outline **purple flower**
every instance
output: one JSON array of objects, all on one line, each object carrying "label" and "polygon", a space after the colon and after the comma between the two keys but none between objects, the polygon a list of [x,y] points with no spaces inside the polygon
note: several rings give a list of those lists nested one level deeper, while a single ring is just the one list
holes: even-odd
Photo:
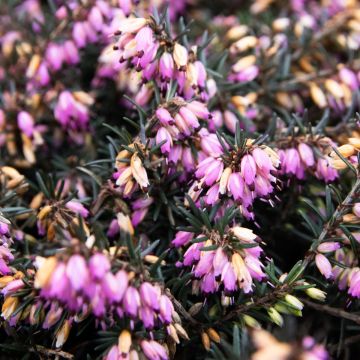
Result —
[{"label": "purple flower", "polygon": [[179,247],[184,245],[191,241],[194,236],[194,234],[189,232],[182,231],[178,231],[176,234],[175,238],[172,242],[172,243],[175,247]]},{"label": "purple flower", "polygon": [[315,262],[318,269],[321,273],[321,274],[325,276],[326,279],[329,279],[333,277],[332,269],[330,261],[323,255],[321,254],[317,254],[315,257]]},{"label": "purple flower", "polygon": [[89,261],[89,269],[90,273],[93,278],[98,280],[102,279],[105,275],[110,269],[110,263],[107,257],[101,253],[97,253],[91,257]]},{"label": "purple flower", "polygon": [[136,317],[141,303],[141,301],[139,293],[137,289],[131,286],[127,288],[123,301],[124,312],[132,317]]},{"label": "purple flower", "polygon": [[144,304],[150,308],[154,310],[159,310],[159,305],[160,289],[154,286],[148,282],[144,282],[140,287],[140,295],[142,304]]},{"label": "purple flower", "polygon": [[145,340],[141,341],[141,347],[146,357],[150,360],[167,360],[168,358],[167,354],[163,346],[162,346],[157,342],[153,340],[147,341],[148,340]]},{"label": "purple flower", "polygon": [[84,258],[80,255],[72,255],[69,260],[66,267],[66,274],[68,277],[73,288],[77,291],[83,289],[88,282],[89,278],[89,272]]}]

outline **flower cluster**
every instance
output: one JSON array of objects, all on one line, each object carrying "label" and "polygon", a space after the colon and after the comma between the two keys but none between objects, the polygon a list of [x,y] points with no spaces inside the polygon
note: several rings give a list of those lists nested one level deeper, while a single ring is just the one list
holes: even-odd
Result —
[{"label": "flower cluster", "polygon": [[87,262],[83,256],[77,254],[73,255],[66,261],[59,261],[54,256],[41,261],[34,282],[35,288],[41,289],[40,296],[51,301],[57,301],[73,312],[83,312],[92,311],[95,316],[101,318],[111,308],[120,317],[126,316],[134,320],[141,320],[146,329],[152,329],[158,322],[166,325],[172,322],[173,305],[167,296],[162,293],[160,287],[145,281],[136,286],[135,274],[124,270],[120,270],[113,274],[109,260],[105,255],[98,253],[91,256]]},{"label": "flower cluster", "polygon": [[[293,1],[267,0],[222,2],[151,0],[19,0],[0,3],[0,255],[1,357],[12,358],[33,353],[43,357],[161,360],[186,357],[246,358],[260,360],[271,358],[326,359],[330,357],[355,357],[352,346],[352,312],[359,312],[360,284],[359,250],[360,236],[360,119],[359,115],[360,61],[360,7],[356,1]],[[273,326],[283,327],[290,341],[282,344],[260,327],[273,331]],[[344,308],[335,315],[345,318],[340,329],[332,317],[333,309]],[[316,327],[329,331],[316,333]]]},{"label": "flower cluster", "polygon": [[[175,238],[172,242],[176,247],[187,245],[193,241],[184,254],[183,261],[176,266],[192,267],[192,269],[195,279],[200,279],[193,282],[193,292],[213,293],[221,290],[226,297],[241,289],[245,293],[251,292],[253,285],[253,278],[260,281],[265,278],[265,274],[262,269],[263,265],[259,258],[263,250],[257,244],[257,236],[249,229],[235,225],[227,230],[226,235],[222,236],[216,232],[212,232],[208,235],[200,234],[195,237],[194,234],[182,231],[178,232]],[[209,250],[215,246],[216,250]]]},{"label": "flower cluster", "polygon": [[177,93],[187,99],[191,98],[197,94],[201,94],[206,97],[205,93],[207,82],[207,75],[206,70],[202,62],[196,59],[196,46],[189,50],[184,46],[168,37],[168,34],[156,24],[152,18],[128,18],[122,22],[116,33],[119,37],[114,48],[120,52],[120,62],[127,62],[129,68],[133,68],[141,74],[143,81],[147,82],[154,79],[163,93],[169,90],[170,82],[172,80],[178,83]]},{"label": "flower cluster", "polygon": [[[241,146],[236,145],[231,147],[225,144],[223,147],[219,140],[209,136],[202,139],[202,149],[209,151],[208,156],[198,164],[195,175],[198,180],[191,186],[194,193],[193,200],[197,200],[205,188],[207,190],[204,197],[206,204],[213,205],[219,201],[219,199],[226,196],[240,205],[243,214],[248,217],[254,217],[251,210],[253,202],[256,198],[269,199],[275,188],[277,181],[277,174],[280,163],[279,155],[269,147],[265,145],[256,145],[252,140],[248,140]],[[211,140],[215,140],[215,147],[211,144]]]},{"label": "flower cluster", "polygon": [[329,138],[316,136],[314,137],[300,137],[289,140],[290,145],[283,145],[287,147],[283,149],[281,148],[278,152],[282,166],[281,167],[280,174],[289,176],[294,176],[300,180],[304,180],[306,176],[306,173],[313,173],[317,178],[326,182],[332,182],[338,177],[338,173],[331,165],[329,155],[331,151],[332,142]]}]

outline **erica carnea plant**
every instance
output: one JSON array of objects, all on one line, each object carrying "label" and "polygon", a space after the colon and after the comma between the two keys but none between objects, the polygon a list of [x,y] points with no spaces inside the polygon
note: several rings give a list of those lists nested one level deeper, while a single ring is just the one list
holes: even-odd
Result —
[{"label": "erica carnea plant", "polygon": [[16,0],[0,2],[0,244],[1,358],[22,359],[80,359],[129,360],[206,359],[298,360],[355,359],[359,351],[360,247],[360,9],[357,1],[265,1],[139,0]]}]

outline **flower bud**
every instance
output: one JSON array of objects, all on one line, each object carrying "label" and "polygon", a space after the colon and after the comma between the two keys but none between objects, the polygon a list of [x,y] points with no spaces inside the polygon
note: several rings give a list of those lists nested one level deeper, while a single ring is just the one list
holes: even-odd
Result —
[{"label": "flower bud", "polygon": [[305,293],[310,297],[316,300],[321,301],[325,301],[326,297],[326,292],[323,291],[317,288],[309,288],[305,290]]},{"label": "flower bud", "polygon": [[187,64],[188,60],[188,53],[185,47],[179,44],[180,43],[175,43],[173,53],[173,57],[176,64],[179,70],[184,70]]},{"label": "flower bud", "polygon": [[246,325],[252,328],[259,329],[261,328],[261,324],[254,318],[248,315],[243,315],[243,317],[242,317]]},{"label": "flower bud", "polygon": [[129,353],[131,346],[132,343],[131,334],[128,330],[123,330],[120,334],[118,341],[118,348],[121,355],[125,356]]},{"label": "flower bud", "polygon": [[211,340],[217,343],[220,343],[221,340],[220,336],[215,329],[211,328],[208,328],[206,331]]},{"label": "flower bud", "polygon": [[292,295],[288,294],[285,297],[285,301],[292,306],[299,310],[302,310],[304,306],[302,302],[296,297]]},{"label": "flower bud", "polygon": [[202,343],[206,351],[210,351],[210,345],[211,345],[209,336],[204,332],[202,332],[201,337]]},{"label": "flower bud", "polygon": [[281,327],[283,326],[283,318],[280,314],[275,308],[271,307],[267,310],[267,311],[270,318],[274,323]]}]

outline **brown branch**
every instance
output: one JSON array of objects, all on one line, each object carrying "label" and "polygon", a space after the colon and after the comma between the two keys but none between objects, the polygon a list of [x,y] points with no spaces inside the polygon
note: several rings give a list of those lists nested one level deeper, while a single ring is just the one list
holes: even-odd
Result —
[{"label": "brown branch", "polygon": [[318,311],[327,313],[328,314],[332,316],[341,318],[349,320],[354,322],[358,324],[360,324],[360,315],[352,313],[350,313],[340,308],[337,308],[322,304],[318,304],[303,298],[299,299],[306,305],[311,308]]},{"label": "brown branch", "polygon": [[223,322],[229,320],[234,317],[239,315],[245,313],[251,309],[256,307],[268,305],[274,303],[275,300],[284,296],[289,293],[290,288],[288,284],[284,284],[279,288],[275,289],[271,292],[262,297],[258,298],[252,302],[249,302],[238,306],[238,307],[231,311],[219,320],[218,322]]},{"label": "brown branch", "polygon": [[166,289],[166,294],[171,300],[174,305],[175,308],[178,313],[183,316],[184,319],[188,321],[192,324],[195,325],[199,325],[200,323],[190,315],[182,305],[171,293],[169,289]]},{"label": "brown branch", "polygon": [[30,352],[37,353],[45,355],[49,358],[51,356],[53,356],[57,358],[59,357],[65,359],[74,359],[74,355],[64,351],[58,350],[49,349],[44,347],[40,345],[34,345],[34,347],[30,348],[29,349]]}]

